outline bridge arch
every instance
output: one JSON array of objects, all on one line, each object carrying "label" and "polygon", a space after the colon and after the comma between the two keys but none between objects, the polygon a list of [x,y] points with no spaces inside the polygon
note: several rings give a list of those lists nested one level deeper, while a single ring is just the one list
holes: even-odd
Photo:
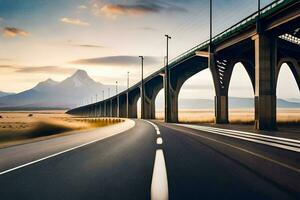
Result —
[{"label": "bridge arch", "polygon": [[[300,99],[300,84],[299,86],[300,78],[300,71],[299,66],[296,60],[290,58],[286,58],[280,60],[277,67],[276,74],[276,86],[277,106],[276,108],[277,112],[276,118],[277,122],[281,122],[285,123],[289,121],[299,121],[300,111],[289,106],[293,103],[300,103],[296,100]],[[295,101],[292,99],[294,97]]]},{"label": "bridge arch", "polygon": [[[187,79],[183,84],[180,89],[178,97],[178,115],[179,121],[184,122],[214,122],[214,95],[215,93],[213,79],[210,70],[206,68],[195,74]],[[184,98],[188,96],[188,99]]]},{"label": "bridge arch", "polygon": [[[227,90],[228,90],[228,114],[229,122],[233,123],[237,122],[242,123],[246,122],[248,123],[254,121],[254,103],[255,85],[254,66],[250,62],[244,61],[242,62],[238,62],[232,65],[231,70],[230,77]],[[245,84],[241,85],[241,79]]]},{"label": "bridge arch", "polygon": [[171,114],[172,120],[170,121],[177,122],[178,120],[178,96],[182,86],[189,78],[203,70],[208,68],[207,59],[207,58],[200,57],[195,55],[191,57],[191,58],[180,63],[175,67],[171,69],[170,70],[170,98],[171,100],[170,105],[172,108],[172,116]]},{"label": "bridge arch", "polygon": [[276,70],[276,86],[277,88],[278,79],[281,69],[284,64],[286,64],[292,73],[295,79],[298,86],[299,92],[300,90],[300,66],[296,59],[292,58],[288,57],[290,58],[282,58],[278,63]]}]

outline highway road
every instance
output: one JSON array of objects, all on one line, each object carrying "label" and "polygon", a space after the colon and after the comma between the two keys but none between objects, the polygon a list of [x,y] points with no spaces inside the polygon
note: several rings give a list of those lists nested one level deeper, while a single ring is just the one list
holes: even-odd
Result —
[{"label": "highway road", "polygon": [[147,199],[261,199],[300,199],[300,141],[269,136],[269,137],[243,132],[192,125],[185,125],[167,124],[155,121],[135,120],[110,127],[42,141],[0,149],[0,199],[118,199],[138,200]]}]

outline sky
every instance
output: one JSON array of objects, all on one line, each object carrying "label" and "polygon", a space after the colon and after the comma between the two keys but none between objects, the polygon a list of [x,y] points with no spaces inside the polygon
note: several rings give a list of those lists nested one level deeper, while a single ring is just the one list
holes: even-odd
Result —
[{"label": "sky", "polygon": [[[127,72],[130,71],[130,80],[131,86],[139,80],[141,71],[140,66],[139,55],[145,56],[145,76],[155,71],[163,66],[163,58],[165,54],[165,34],[171,35],[169,50],[171,59],[198,44],[208,39],[208,13],[209,0],[187,0],[183,1],[175,0],[0,0],[0,27],[1,31],[0,40],[0,91],[11,92],[20,92],[31,88],[41,81],[51,78],[57,81],[63,80],[79,69],[85,70],[93,79],[102,83],[112,85],[117,81],[122,85],[126,85]],[[254,12],[257,7],[256,0],[213,0],[213,34],[215,35]],[[179,95],[186,98],[213,98],[214,94],[211,76],[207,69],[191,78],[185,83]],[[243,68],[237,63],[230,86],[229,96],[253,97],[252,85]],[[278,96],[284,98],[299,98],[299,91],[287,67],[283,67],[280,76],[278,86]],[[267,5],[272,0],[262,0],[262,6]],[[286,90],[287,86],[291,90]]]}]

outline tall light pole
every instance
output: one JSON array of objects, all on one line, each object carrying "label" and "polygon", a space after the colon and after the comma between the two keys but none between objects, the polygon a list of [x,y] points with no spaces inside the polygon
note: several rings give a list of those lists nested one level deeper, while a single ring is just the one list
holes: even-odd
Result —
[{"label": "tall light pole", "polygon": [[212,29],[213,31],[212,27],[213,29],[212,24],[212,0],[210,0],[210,34],[209,43],[211,46],[212,42]]},{"label": "tall light pole", "polygon": [[165,93],[165,122],[170,122],[171,120],[170,103],[171,99],[170,98],[169,86],[170,82],[168,62],[168,53],[169,39],[171,39],[171,38],[168,34],[165,35],[167,43],[166,50],[166,55],[165,70],[165,74],[164,78],[165,86],[164,85]]},{"label": "tall light pole", "polygon": [[257,32],[260,33],[260,29],[261,29],[260,25],[261,11],[261,2],[262,1],[258,0],[257,5],[258,5],[258,9],[257,24]]},{"label": "tall light pole", "polygon": [[97,101],[98,95],[96,93],[95,99],[95,101],[96,99],[94,108],[95,110],[95,117],[97,117]]},{"label": "tall light pole", "polygon": [[116,96],[118,93],[118,81],[116,81]]},{"label": "tall light pole", "polygon": [[127,94],[126,99],[127,97],[126,101],[127,99],[126,103],[127,101],[126,107],[126,112],[127,110],[126,114],[127,113],[126,115],[128,119],[129,117],[129,72],[127,72]]},{"label": "tall light pole", "polygon": [[106,115],[106,102],[104,100],[104,90],[102,90],[102,94],[103,106],[103,111],[102,109],[103,115],[101,116],[105,117]]},{"label": "tall light pole", "polygon": [[117,105],[117,117],[119,117],[119,96],[117,96],[118,92],[118,81],[116,81],[116,91]]},{"label": "tall light pole", "polygon": [[[112,103],[111,98],[110,100],[110,114],[109,114],[111,118],[112,114]],[[108,98],[110,98],[110,89],[109,87],[108,90]]]},{"label": "tall light pole", "polygon": [[145,99],[144,96],[144,87],[143,72],[143,68],[144,58],[143,56],[139,56],[140,59],[141,57],[141,118],[143,119],[145,118],[144,113],[145,113],[144,110],[145,109],[144,104]]}]

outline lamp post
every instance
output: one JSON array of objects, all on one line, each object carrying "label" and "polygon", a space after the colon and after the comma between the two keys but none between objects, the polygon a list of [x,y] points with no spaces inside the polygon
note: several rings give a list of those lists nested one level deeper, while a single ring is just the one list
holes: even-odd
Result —
[{"label": "lamp post", "polygon": [[[112,114],[112,103],[111,98],[110,101],[110,108],[109,113],[110,111],[109,115],[111,118]],[[108,98],[110,98],[110,87],[109,89],[108,87]]]},{"label": "lamp post", "polygon": [[144,114],[145,116],[144,112],[145,114],[144,109],[145,109],[144,104],[145,99],[144,98],[144,88],[143,73],[143,66],[144,58],[143,56],[139,56],[140,59],[141,57],[141,118],[143,119],[145,118]]},{"label": "lamp post", "polygon": [[171,38],[168,34],[165,35],[167,43],[166,49],[166,53],[165,70],[164,82],[165,84],[164,88],[165,90],[165,122],[171,122],[170,103],[169,87],[170,81],[168,63],[168,53],[169,39],[171,39]]},{"label": "lamp post", "polygon": [[261,27],[260,23],[261,13],[261,2],[262,1],[258,0],[257,5],[258,5],[258,9],[257,22],[256,21],[257,25],[256,24],[257,27],[257,33],[260,33]]},{"label": "lamp post", "polygon": [[127,97],[126,102],[127,102],[126,109],[126,115],[128,119],[129,117],[129,72],[127,72],[127,94],[126,99]]},{"label": "lamp post", "polygon": [[117,105],[117,111],[116,115],[117,113],[117,117],[119,117],[119,96],[117,96],[118,92],[118,81],[116,81],[116,91]]}]

